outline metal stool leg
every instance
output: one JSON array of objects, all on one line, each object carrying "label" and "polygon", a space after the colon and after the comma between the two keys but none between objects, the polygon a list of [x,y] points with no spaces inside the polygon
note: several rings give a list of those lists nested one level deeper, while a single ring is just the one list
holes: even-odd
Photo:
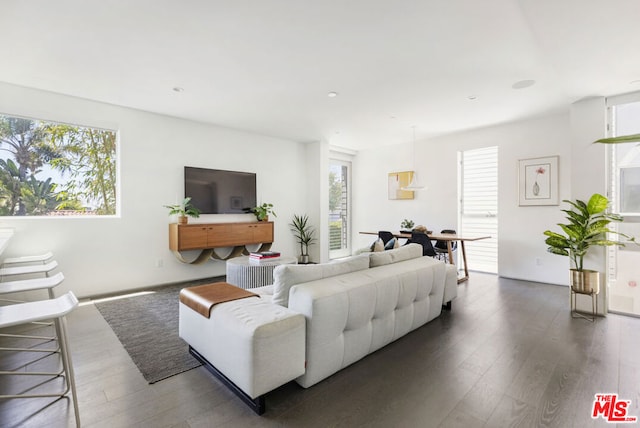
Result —
[{"label": "metal stool leg", "polygon": [[[39,301],[0,307],[0,328],[17,326],[27,324],[32,322],[53,319],[58,345],[58,350],[52,350],[56,353],[59,353],[62,365],[61,372],[33,372],[23,371],[21,366],[20,370],[6,371],[0,371],[0,375],[15,376],[47,376],[50,380],[60,376],[64,378],[64,391],[56,393],[27,393],[42,384],[29,387],[23,394],[0,395],[0,399],[19,398],[54,397],[63,398],[71,390],[76,424],[80,428],[80,420],[75,381],[75,376],[69,348],[66,320],[65,316],[79,304],[72,291],[55,299]],[[1,351],[49,352],[53,351],[34,348],[0,348]]]}]

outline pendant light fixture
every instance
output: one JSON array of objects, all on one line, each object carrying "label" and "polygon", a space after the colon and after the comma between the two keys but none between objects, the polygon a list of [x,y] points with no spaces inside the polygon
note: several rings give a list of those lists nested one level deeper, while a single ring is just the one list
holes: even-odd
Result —
[{"label": "pendant light fixture", "polygon": [[416,125],[412,126],[413,130],[413,151],[412,155],[413,161],[413,175],[411,181],[408,186],[404,186],[401,190],[410,191],[421,190],[425,188],[425,186],[419,184],[417,177],[416,165],[415,152],[415,131]]}]

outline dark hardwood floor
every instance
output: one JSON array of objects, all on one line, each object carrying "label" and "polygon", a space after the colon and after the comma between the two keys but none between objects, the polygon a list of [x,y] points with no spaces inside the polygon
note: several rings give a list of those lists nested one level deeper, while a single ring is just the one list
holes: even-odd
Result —
[{"label": "dark hardwood floor", "polygon": [[[591,411],[595,393],[618,393],[621,399],[631,400],[629,415],[640,416],[640,319],[611,314],[592,323],[581,319],[572,319],[569,312],[569,289],[562,287],[500,278],[473,272],[469,281],[460,285],[453,309],[432,322],[309,389],[304,389],[292,382],[266,395],[267,412],[261,417],[254,414],[202,367],[151,385],[147,384],[105,321],[91,303],[83,305],[69,316],[70,339],[75,367],[82,424],[87,427],[406,427],[566,427],[613,426],[602,419],[592,420]],[[74,425],[73,411],[70,399],[0,400],[0,427],[62,427]],[[12,357],[0,355],[0,367],[10,365]]]}]

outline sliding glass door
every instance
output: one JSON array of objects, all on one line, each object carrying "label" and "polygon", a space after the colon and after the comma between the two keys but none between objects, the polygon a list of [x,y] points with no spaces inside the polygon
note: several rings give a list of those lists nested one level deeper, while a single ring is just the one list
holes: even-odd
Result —
[{"label": "sliding glass door", "polygon": [[330,159],[329,168],[329,258],[332,259],[349,256],[351,253],[351,241],[350,237],[351,231],[350,219],[351,199],[350,195],[351,189],[351,162],[337,159]]},{"label": "sliding glass door", "polygon": [[[640,239],[640,143],[613,144],[609,149],[609,193],[611,201],[611,210],[624,216],[624,222],[612,225],[615,230]],[[640,246],[634,245],[628,245],[624,247],[608,247],[608,303],[609,311],[640,316],[640,272],[638,268],[640,264]],[[640,94],[609,100],[610,126],[611,136],[619,136],[640,133]]]}]

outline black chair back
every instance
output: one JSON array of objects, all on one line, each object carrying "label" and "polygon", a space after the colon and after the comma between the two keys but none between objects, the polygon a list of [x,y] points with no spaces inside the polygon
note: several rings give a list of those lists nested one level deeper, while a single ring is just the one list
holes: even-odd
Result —
[{"label": "black chair back", "polygon": [[394,238],[394,236],[392,232],[386,231],[379,231],[378,233],[378,237],[382,240],[384,245],[386,245],[390,240]]},{"label": "black chair back", "polygon": [[[438,240],[437,240],[434,246],[438,249],[441,250],[447,251],[447,245],[446,241]],[[441,234],[456,234],[456,230],[446,229],[441,231]],[[452,243],[452,251],[454,251],[457,247],[457,242],[455,241],[453,242]]]},{"label": "black chair back", "polygon": [[419,232],[412,232],[410,241],[413,243],[417,243],[423,246],[423,256],[435,257],[437,254],[432,244],[430,238],[426,234]]}]

